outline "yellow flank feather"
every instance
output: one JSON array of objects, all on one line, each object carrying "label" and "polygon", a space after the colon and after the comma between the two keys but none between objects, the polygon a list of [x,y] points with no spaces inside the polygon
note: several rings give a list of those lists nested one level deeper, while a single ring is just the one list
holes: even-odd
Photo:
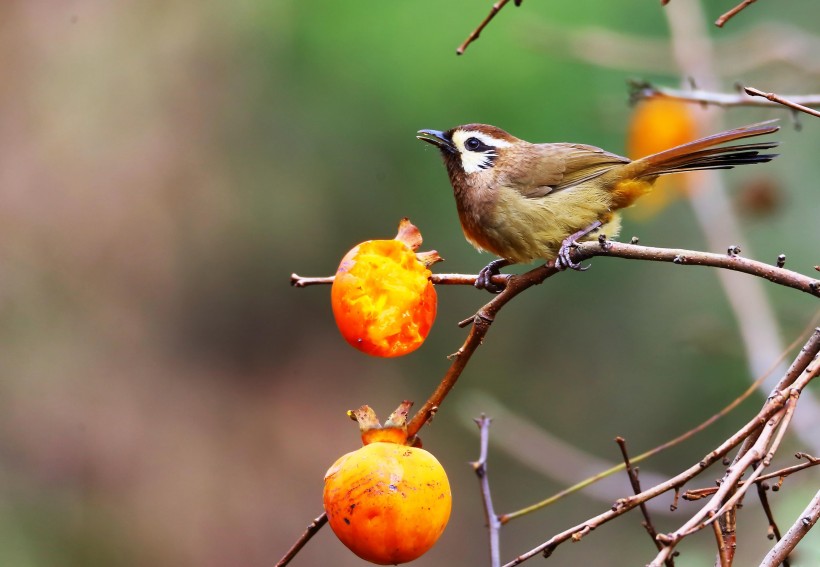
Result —
[{"label": "yellow flank feather", "polygon": [[618,209],[630,206],[639,198],[650,192],[655,178],[648,179],[627,179],[616,183],[612,191],[612,208]]}]

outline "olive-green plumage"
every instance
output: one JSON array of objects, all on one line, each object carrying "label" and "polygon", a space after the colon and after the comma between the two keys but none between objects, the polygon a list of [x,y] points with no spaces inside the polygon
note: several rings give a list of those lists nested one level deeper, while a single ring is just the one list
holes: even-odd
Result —
[{"label": "olive-green plumage", "polygon": [[422,130],[417,137],[440,148],[452,184],[461,225],[468,241],[478,248],[490,252],[512,264],[555,259],[566,239],[575,233],[597,227],[610,238],[616,236],[620,228],[619,209],[632,205],[636,199],[648,192],[659,175],[696,170],[731,168],[738,165],[771,161],[776,154],[759,153],[778,145],[774,142],[720,146],[727,142],[771,133],[779,130],[771,121],[730,130],[633,161],[592,146],[567,143],[533,144],[517,138],[496,127],[482,124],[469,124],[446,131]]}]

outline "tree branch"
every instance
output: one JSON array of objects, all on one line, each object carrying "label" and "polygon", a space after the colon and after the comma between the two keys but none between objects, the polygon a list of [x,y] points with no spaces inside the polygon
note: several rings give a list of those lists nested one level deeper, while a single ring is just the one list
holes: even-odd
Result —
[{"label": "tree branch", "polygon": [[[408,424],[408,432],[410,436],[416,435],[420,428],[432,418],[446,396],[455,384],[470,358],[483,340],[500,309],[516,296],[528,288],[541,283],[559,271],[550,263],[520,275],[504,276],[500,283],[506,282],[506,286],[501,293],[495,296],[472,317],[472,326],[467,338],[461,348],[449,357],[453,362],[437,388]],[[461,284],[466,281],[471,286],[475,281],[475,276],[447,275],[443,282]]]},{"label": "tree branch", "polygon": [[501,523],[494,510],[487,471],[487,465],[489,430],[491,419],[483,414],[479,419],[474,420],[480,430],[480,455],[478,461],[471,463],[480,483],[482,497],[489,535],[491,567],[500,567],[500,533]]},{"label": "tree branch", "polygon": [[327,514],[323,512],[320,516],[316,517],[307,527],[305,531],[276,565],[276,567],[283,567],[289,564],[291,560],[295,557],[305,544],[327,523],[328,519]]},{"label": "tree branch", "polygon": [[[790,368],[779,382],[777,391],[767,400],[757,415],[742,428],[694,465],[665,482],[648,489],[634,496],[617,500],[610,510],[593,517],[554,536],[542,544],[507,563],[504,567],[513,567],[539,554],[548,556],[561,544],[571,539],[576,541],[601,525],[631,510],[644,502],[670,490],[676,490],[721,458],[751,435],[761,430],[768,430],[765,435],[761,434],[758,438],[766,440],[777,439],[776,430],[778,425],[784,423],[788,404],[796,403],[796,396],[820,371],[820,361],[816,358],[820,348],[820,329],[815,329]],[[663,552],[659,553],[652,565],[659,565],[671,555],[673,546],[686,535],[682,530],[688,530],[694,524],[690,521],[681,528],[679,535],[658,536],[665,545]],[[749,480],[759,477],[771,448],[777,449],[773,443],[764,451],[761,443],[757,444],[748,453],[763,461]],[[724,507],[733,505],[737,500],[729,499],[719,510],[709,506],[703,508],[708,512],[696,514],[693,520],[700,524],[713,509],[713,514],[722,513]],[[709,501],[713,505],[722,501],[722,493]],[[726,475],[736,481],[734,469],[729,469]],[[744,457],[749,464],[754,461],[753,457]]]},{"label": "tree branch", "polygon": [[722,28],[725,24],[727,22],[741,11],[751,4],[757,0],[744,0],[732,9],[722,15],[716,20],[715,25]]},{"label": "tree branch", "polygon": [[[606,256],[626,259],[665,262],[684,265],[710,266],[748,274],[819,297],[820,297],[820,280],[783,268],[779,258],[775,266],[740,256],[738,247],[731,247],[731,252],[724,255],[692,250],[654,247],[616,242],[599,238],[598,242],[585,242],[578,244],[571,254],[572,259],[577,262],[598,256]],[[492,277],[492,282],[501,285],[509,284],[517,278],[521,278],[514,288],[512,295],[502,293],[484,307],[485,312],[480,311],[476,315],[489,316],[490,322],[499,309],[510,299],[528,287],[541,283],[548,277],[558,272],[550,263],[519,276],[499,275]],[[475,275],[457,274],[432,274],[431,281],[437,285],[473,285],[476,279]],[[333,277],[304,277],[294,273],[291,277],[291,285],[295,287],[303,287],[333,283]],[[456,355],[462,352],[463,346]]]},{"label": "tree branch", "polygon": [[[783,96],[773,95],[770,99],[768,94],[749,87],[744,88],[736,93],[721,93],[708,91],[695,88],[687,90],[655,85],[646,81],[630,81],[629,86],[630,101],[634,103],[641,100],[657,97],[668,98],[690,103],[723,107],[747,106],[776,108],[784,105],[811,114],[817,112],[807,107],[820,106],[820,95],[816,94],[806,95],[793,95]],[[780,101],[788,100],[791,104]]]},{"label": "tree branch", "polygon": [[[781,540],[782,536],[776,522],[769,503],[767,493],[769,486],[763,482],[762,483],[758,477],[757,486],[757,494],[766,517],[769,524],[767,537],[776,541]],[[790,567],[789,561],[785,558],[782,562],[783,567]]]},{"label": "tree branch", "polygon": [[783,97],[773,93],[766,93],[755,88],[749,87],[745,87],[744,90],[747,95],[758,97],[762,97],[770,101],[816,117],[820,117],[820,112],[796,102],[792,99]]},{"label": "tree branch", "polygon": [[796,546],[808,532],[817,522],[820,517],[820,492],[819,490],[804,511],[800,514],[798,518],[782,539],[772,548],[760,564],[760,567],[777,567],[783,563]]},{"label": "tree branch", "polygon": [[669,262],[679,265],[687,265],[710,266],[750,274],[770,281],[777,284],[796,289],[820,298],[820,281],[790,270],[739,256],[739,250],[732,246],[732,254],[718,254],[680,249],[649,247],[599,239],[599,242],[585,242],[578,245],[572,255],[573,261],[579,261],[598,256],[608,256],[628,259]]},{"label": "tree branch", "polygon": [[[808,461],[762,475],[755,480],[756,484],[763,484],[767,480],[774,478],[778,478],[778,482],[772,488],[773,491],[778,491],[784,480],[793,473],[815,466],[820,465],[820,459],[814,457],[805,453],[798,452],[795,456],[797,459],[804,458]],[[707,488],[691,489],[682,494],[683,499],[689,501],[696,501],[714,494],[719,489],[716,487],[709,487]],[[747,481],[741,481],[739,485],[743,484]]]},{"label": "tree branch", "polygon": [[[633,468],[628,453],[625,439],[619,436],[615,440],[619,446],[630,483],[633,489],[634,494],[639,494],[641,491],[641,487],[637,469]],[[649,512],[645,503],[641,503],[639,506],[644,519],[643,526],[659,551],[661,550],[662,545],[657,539],[658,534],[652,522]],[[665,567],[674,567],[674,560],[670,556],[665,562]]]},{"label": "tree branch", "polygon": [[[683,538],[704,528],[736,505],[748,489],[769,465],[782,440],[792,418],[799,396],[803,389],[820,371],[820,362],[816,352],[811,362],[793,383],[789,385],[789,371],[782,379],[773,397],[768,400],[760,416],[775,398],[780,399],[775,410],[764,420],[759,420],[762,427],[753,446],[739,459],[732,463],[719,483],[719,488],[706,505],[675,532],[658,537],[666,546],[648,566],[659,567]],[[743,485],[738,486],[740,478],[748,467],[754,467],[754,471]],[[815,342],[820,330],[816,330],[810,342]]]},{"label": "tree branch", "polygon": [[[479,38],[480,34],[484,29],[497,14],[510,0],[498,0],[491,8],[491,10],[487,17],[474,29],[463,43],[456,50],[457,55],[462,55],[468,46],[473,42]],[[515,6],[520,6],[523,0],[514,0]]]}]

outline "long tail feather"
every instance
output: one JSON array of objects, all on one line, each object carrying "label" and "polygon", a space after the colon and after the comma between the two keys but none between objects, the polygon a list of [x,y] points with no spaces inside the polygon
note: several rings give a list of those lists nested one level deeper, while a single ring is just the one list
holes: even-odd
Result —
[{"label": "long tail feather", "polygon": [[766,142],[715,147],[725,143],[745,138],[769,134],[777,131],[780,127],[775,124],[776,120],[746,126],[716,134],[655,154],[637,160],[628,165],[635,168],[635,177],[644,178],[686,171],[710,169],[730,169],[737,165],[769,162],[778,154],[764,154],[759,151],[777,147],[778,142]]}]

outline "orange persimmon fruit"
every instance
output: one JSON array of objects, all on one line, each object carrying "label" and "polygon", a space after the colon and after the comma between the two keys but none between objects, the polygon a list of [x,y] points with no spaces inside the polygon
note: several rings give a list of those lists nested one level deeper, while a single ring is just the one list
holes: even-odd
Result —
[{"label": "orange persimmon fruit", "polygon": [[405,418],[410,402],[403,402],[382,428],[370,407],[364,406],[348,414],[360,422],[364,447],[340,457],[326,473],[323,500],[330,527],[341,542],[359,557],[375,564],[386,565],[405,563],[418,558],[432,547],[444,531],[451,512],[452,498],[447,475],[439,461],[425,449],[407,445]]},{"label": "orange persimmon fruit", "polygon": [[[630,124],[628,138],[628,156],[632,159],[648,156],[694,140],[698,134],[698,126],[691,105],[675,99],[660,97],[654,97],[640,102],[635,109]],[[677,194],[686,192],[691,184],[689,175],[661,176],[654,185],[654,190],[641,200],[641,206],[632,209],[633,214],[646,217],[651,216],[666,206]]]},{"label": "orange persimmon fruit", "polygon": [[436,315],[437,305],[436,291],[430,280],[431,273],[428,266],[441,259],[436,252],[415,253],[421,242],[421,236],[417,228],[404,218],[400,223],[398,236],[392,240],[370,240],[357,245],[344,256],[336,273],[331,291],[332,310],[339,330],[348,343],[367,354],[384,357],[400,356],[416,350],[428,336]]}]

